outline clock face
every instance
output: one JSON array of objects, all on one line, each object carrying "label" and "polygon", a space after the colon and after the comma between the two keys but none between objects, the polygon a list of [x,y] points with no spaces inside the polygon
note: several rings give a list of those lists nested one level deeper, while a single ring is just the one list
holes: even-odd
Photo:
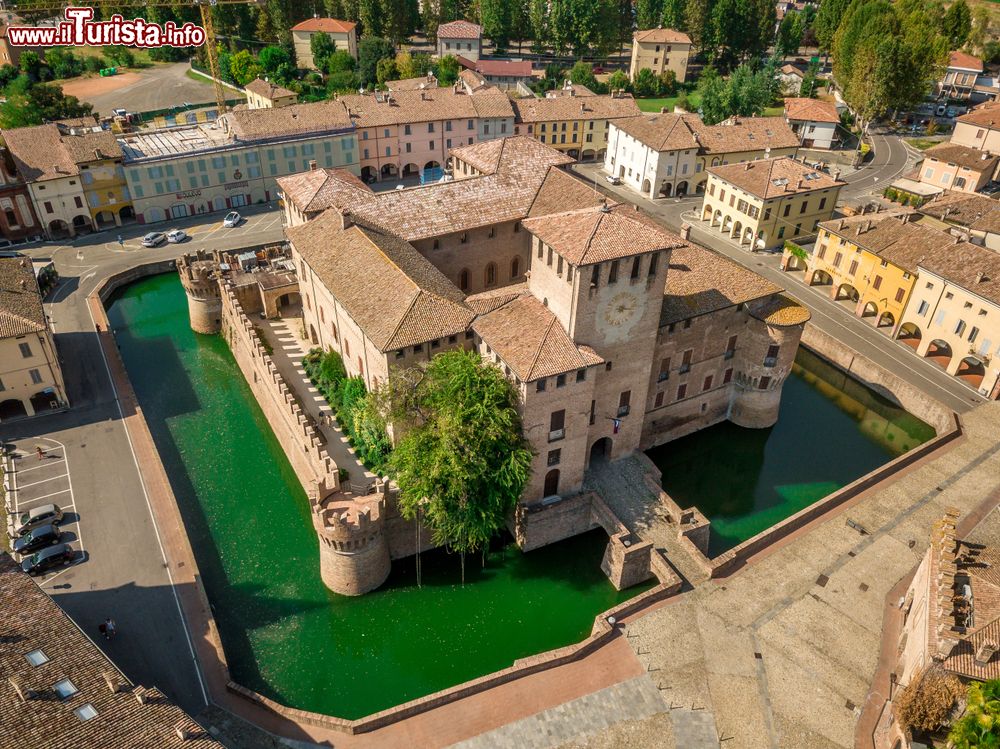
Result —
[{"label": "clock face", "polygon": [[601,314],[605,323],[613,328],[629,327],[631,323],[637,315],[639,307],[639,299],[629,291],[624,291],[615,294],[605,302]]}]

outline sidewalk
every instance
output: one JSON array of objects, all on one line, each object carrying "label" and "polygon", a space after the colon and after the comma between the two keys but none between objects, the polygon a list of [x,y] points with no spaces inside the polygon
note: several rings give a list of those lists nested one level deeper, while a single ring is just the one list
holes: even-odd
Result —
[{"label": "sidewalk", "polygon": [[364,467],[347,438],[336,425],[335,421],[328,423],[326,417],[332,415],[332,410],[324,397],[309,379],[302,365],[302,360],[308,350],[308,343],[300,337],[301,317],[287,317],[282,319],[260,320],[258,326],[273,349],[272,358],[281,375],[299,398],[305,411],[311,416],[326,439],[328,452],[339,468],[348,470],[350,483],[355,486],[368,485],[378,477]]}]

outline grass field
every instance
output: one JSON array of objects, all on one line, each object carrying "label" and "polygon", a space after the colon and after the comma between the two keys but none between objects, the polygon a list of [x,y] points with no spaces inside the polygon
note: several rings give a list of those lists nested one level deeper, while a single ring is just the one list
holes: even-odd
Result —
[{"label": "grass field", "polygon": [[185,74],[187,78],[197,82],[212,85],[212,80],[204,75],[196,71],[192,70],[188,70]]},{"label": "grass field", "polygon": [[[680,96],[673,97],[636,98],[636,103],[642,111],[647,112],[659,113],[664,106],[668,112],[672,112]],[[695,91],[687,95],[689,107],[692,111],[696,111],[701,103],[700,96]]]},{"label": "grass field", "polygon": [[904,138],[905,142],[917,149],[922,151],[932,147],[941,143],[943,141],[920,138]]}]

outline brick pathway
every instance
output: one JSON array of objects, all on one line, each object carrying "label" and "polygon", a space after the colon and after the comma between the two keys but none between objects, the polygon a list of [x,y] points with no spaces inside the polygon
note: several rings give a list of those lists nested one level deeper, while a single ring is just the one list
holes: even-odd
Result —
[{"label": "brick pathway", "polygon": [[[595,733],[623,720],[641,720],[666,710],[666,705],[657,688],[647,676],[639,676],[531,716],[468,740],[452,745],[451,749],[545,749]],[[717,740],[714,745],[690,743],[682,745],[694,749],[718,745]]]},{"label": "brick pathway", "polygon": [[338,467],[347,469],[352,483],[358,486],[367,486],[375,477],[359,460],[354,449],[334,421],[331,427],[323,418],[332,413],[326,399],[311,382],[302,367],[302,360],[307,350],[307,344],[300,336],[301,318],[261,320],[258,326],[273,349],[272,357],[281,374],[300,400],[305,411],[313,417],[327,441],[328,450]]}]

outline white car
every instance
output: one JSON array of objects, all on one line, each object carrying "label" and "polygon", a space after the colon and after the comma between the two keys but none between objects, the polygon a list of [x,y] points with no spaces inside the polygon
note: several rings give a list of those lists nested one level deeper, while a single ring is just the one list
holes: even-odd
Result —
[{"label": "white car", "polygon": [[621,180],[618,176],[612,175],[607,175],[605,178],[608,183],[612,185],[619,185],[623,182]]},{"label": "white car", "polygon": [[241,223],[242,219],[241,215],[237,211],[232,211],[227,214],[223,221],[224,227],[229,228],[236,227]]},{"label": "white car", "polygon": [[161,232],[150,232],[145,235],[142,240],[142,246],[147,248],[158,246],[166,240],[166,236]]},{"label": "white car", "polygon": [[179,243],[185,241],[188,237],[185,231],[180,229],[176,229],[167,233],[166,238],[169,243]]}]

